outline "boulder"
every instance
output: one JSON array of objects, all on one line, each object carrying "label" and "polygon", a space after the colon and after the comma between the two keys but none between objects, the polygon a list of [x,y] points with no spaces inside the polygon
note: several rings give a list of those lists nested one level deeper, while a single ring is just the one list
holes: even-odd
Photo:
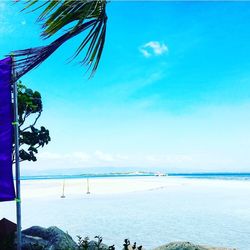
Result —
[{"label": "boulder", "polygon": [[56,227],[43,228],[38,226],[34,226],[32,227],[22,231],[23,237],[23,239],[22,250],[31,250],[35,249],[40,250],[40,249],[47,250],[74,250],[78,249],[77,245],[74,241],[71,236]]},{"label": "boulder", "polygon": [[219,248],[214,247],[204,246],[193,244],[189,242],[173,242],[156,248],[153,250],[235,250],[237,249],[227,248]]},{"label": "boulder", "polygon": [[41,250],[48,249],[49,245],[50,245],[48,241],[41,239],[43,238],[32,236],[26,235],[22,235],[22,250]]}]

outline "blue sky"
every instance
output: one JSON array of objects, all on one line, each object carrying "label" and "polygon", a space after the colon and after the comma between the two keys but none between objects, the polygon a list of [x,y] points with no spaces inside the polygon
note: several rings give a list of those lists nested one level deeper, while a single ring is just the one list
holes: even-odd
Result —
[{"label": "blue sky", "polygon": [[[82,39],[82,34],[62,47],[43,64],[22,78],[23,83],[41,92],[44,103],[44,110],[40,123],[50,129],[52,143],[41,151],[38,163],[24,164],[23,169],[28,172],[35,168],[40,170],[95,167],[134,167],[151,169],[164,168],[168,171],[177,172],[202,171],[250,171],[250,46],[249,22],[250,18],[250,3],[246,2],[145,2],[112,2],[108,4],[108,26],[106,43],[100,66],[94,78],[89,81],[84,68],[77,64],[77,60],[70,64],[66,63]],[[40,39],[40,26],[35,21],[36,14],[18,13],[22,7],[21,3],[14,5],[7,1],[0,3],[0,53],[2,57],[11,50],[22,49],[49,43]]]}]

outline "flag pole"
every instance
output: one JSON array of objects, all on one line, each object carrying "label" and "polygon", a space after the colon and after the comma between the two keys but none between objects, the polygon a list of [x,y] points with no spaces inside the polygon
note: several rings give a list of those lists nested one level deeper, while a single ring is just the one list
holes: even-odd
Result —
[{"label": "flag pole", "polygon": [[16,180],[16,207],[17,227],[17,250],[21,250],[22,241],[21,232],[21,203],[20,182],[20,172],[19,151],[19,133],[18,112],[18,97],[17,82],[15,79],[16,73],[15,75],[14,62],[15,64],[14,56],[12,56],[12,69],[13,89],[13,94],[14,114],[14,123],[13,121],[14,128],[14,132],[15,152],[15,160]]}]

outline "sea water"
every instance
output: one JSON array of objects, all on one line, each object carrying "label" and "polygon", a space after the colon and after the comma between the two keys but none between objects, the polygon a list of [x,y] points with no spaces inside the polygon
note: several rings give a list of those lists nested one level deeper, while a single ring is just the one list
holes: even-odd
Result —
[{"label": "sea water", "polygon": [[[70,175],[72,174],[58,175],[51,175],[23,176],[22,175],[21,180],[36,180],[57,179],[64,179],[95,178],[111,178],[132,177],[146,177],[155,176],[155,173],[151,172],[142,172],[136,173],[130,172],[132,173],[113,173],[99,174],[101,173],[93,174],[78,174]],[[163,175],[177,177],[191,178],[198,179],[211,179],[232,180],[250,180],[250,173],[163,173]]]},{"label": "sea water", "polygon": [[[66,231],[76,239],[76,235],[93,237],[100,234],[108,245],[115,244],[118,250],[122,248],[123,239],[129,238],[131,242],[136,242],[143,245],[147,250],[172,241],[189,241],[200,244],[229,247],[245,250],[250,250],[250,181],[245,177],[236,179],[231,177],[219,181],[214,175],[213,178],[193,179],[180,185],[165,187],[137,192],[101,195],[69,196],[64,199],[56,198],[26,199],[23,205],[23,228],[35,224],[45,226],[56,225]],[[6,215],[11,209],[12,203],[0,204],[0,216]],[[172,178],[170,177],[154,177],[142,176],[146,180],[153,178]]]}]

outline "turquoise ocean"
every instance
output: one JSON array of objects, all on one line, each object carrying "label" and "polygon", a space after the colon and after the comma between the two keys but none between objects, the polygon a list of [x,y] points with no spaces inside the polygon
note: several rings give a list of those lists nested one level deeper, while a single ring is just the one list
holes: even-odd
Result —
[{"label": "turquoise ocean", "polygon": [[[54,175],[22,176],[22,186],[26,186],[26,190],[38,188],[39,192],[43,192],[45,186],[53,188],[54,183],[59,183],[57,196],[52,198],[44,196],[40,197],[25,198],[22,203],[23,223],[24,228],[36,225],[47,227],[55,225],[67,232],[77,240],[76,235],[87,236],[93,239],[97,235],[101,235],[105,243],[109,245],[115,244],[116,249],[122,249],[123,239],[128,238],[132,242],[136,241],[139,245],[142,244],[147,250],[174,241],[189,241],[199,244],[235,248],[239,250],[250,250],[250,173],[170,173],[166,176],[155,177],[153,173],[138,173],[85,174],[71,175]],[[76,179],[83,179],[80,183],[85,183],[88,177],[91,185],[96,181],[107,180],[102,183],[108,183],[113,180],[117,183],[128,183],[127,180],[135,181],[140,179],[142,183],[173,180],[173,184],[166,187],[126,193],[79,195],[69,195],[66,185],[66,199],[60,199],[63,178],[68,184]],[[0,203],[0,216],[15,220],[15,202]]]},{"label": "turquoise ocean", "polygon": [[[72,174],[60,175],[56,174],[50,175],[42,175],[22,176],[21,179],[24,180],[37,180],[42,179],[40,180],[53,179],[71,179],[92,178],[119,178],[126,177],[124,178],[133,177],[140,177],[155,176],[155,173],[147,172],[136,173],[130,172],[132,173],[109,173],[87,174],[78,174],[70,175]],[[162,173],[167,176],[188,178],[201,179],[211,179],[232,180],[239,180],[243,181],[246,180],[250,180],[250,173]]]}]

